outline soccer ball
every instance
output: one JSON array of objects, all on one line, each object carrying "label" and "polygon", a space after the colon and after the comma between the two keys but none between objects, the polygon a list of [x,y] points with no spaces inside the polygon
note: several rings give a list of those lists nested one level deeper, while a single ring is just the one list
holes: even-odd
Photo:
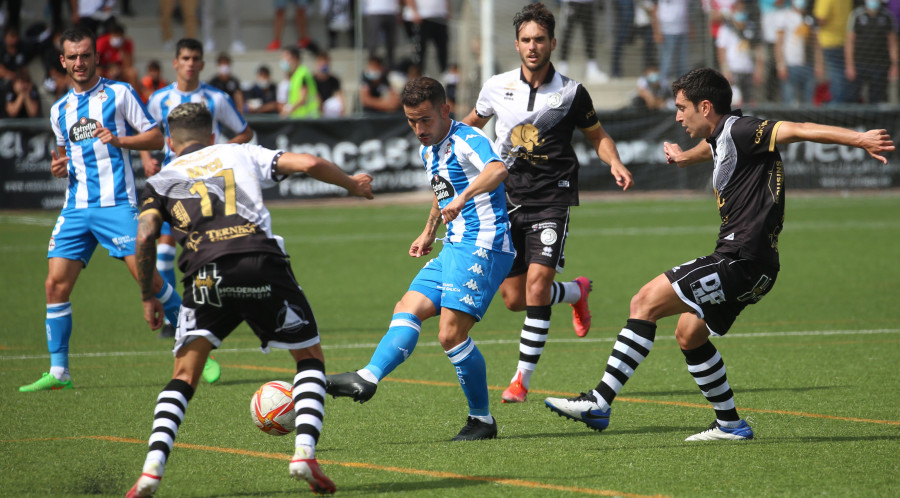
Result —
[{"label": "soccer ball", "polygon": [[295,430],[295,418],[294,405],[292,399],[292,385],[283,381],[271,381],[261,386],[251,398],[251,415],[256,426],[265,433],[272,435],[285,435]]}]

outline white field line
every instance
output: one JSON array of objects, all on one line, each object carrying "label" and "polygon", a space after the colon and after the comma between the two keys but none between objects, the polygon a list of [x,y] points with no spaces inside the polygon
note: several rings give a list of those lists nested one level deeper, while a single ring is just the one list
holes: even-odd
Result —
[{"label": "white field line", "polygon": [[[792,337],[813,336],[855,336],[881,334],[900,334],[900,329],[869,329],[867,330],[834,330],[784,331],[749,333],[729,333],[724,337],[728,338]],[[129,351],[85,353],[70,353],[69,358],[125,357],[130,356],[152,356],[166,354],[171,354],[171,350],[154,350],[152,351]],[[561,343],[613,343],[617,337],[589,338],[564,338],[556,339],[551,337],[548,342]],[[379,343],[354,343],[356,344],[322,345],[323,350],[374,349]],[[0,361],[43,359],[47,358],[47,354],[39,355],[0,355]],[[475,341],[479,345],[492,345],[519,344],[519,338],[514,339],[500,339]],[[227,352],[248,352],[259,351],[259,348],[221,348],[214,351],[218,353]],[[418,342],[418,346],[436,347],[441,345],[436,341]],[[656,338],[658,340],[674,340],[674,335],[667,335]]]}]

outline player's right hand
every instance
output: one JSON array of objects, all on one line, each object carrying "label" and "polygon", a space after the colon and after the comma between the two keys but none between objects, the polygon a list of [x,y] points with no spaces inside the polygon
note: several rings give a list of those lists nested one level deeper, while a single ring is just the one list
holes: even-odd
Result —
[{"label": "player's right hand", "polygon": [[68,170],[67,168],[69,160],[68,156],[59,157],[57,151],[53,150],[51,153],[52,160],[51,163],[51,172],[55,177],[60,178],[66,178],[68,175]]},{"label": "player's right hand", "polygon": [[149,178],[157,173],[161,170],[159,160],[151,157],[148,161],[142,161],[143,163],[145,175]]},{"label": "player's right hand", "polygon": [[351,195],[372,199],[375,197],[373,196],[371,183],[374,179],[368,173],[360,173],[350,177],[356,184],[354,189],[350,191]]},{"label": "player's right hand", "polygon": [[155,297],[142,301],[145,321],[147,322],[151,330],[156,330],[162,327],[164,323],[164,309],[162,303]]},{"label": "player's right hand", "polygon": [[664,151],[667,163],[670,164],[677,164],[676,157],[683,153],[682,149],[679,145],[667,142],[664,142]]},{"label": "player's right hand", "polygon": [[418,258],[422,256],[430,254],[432,252],[434,240],[434,236],[429,236],[423,233],[411,244],[409,251],[410,256]]}]

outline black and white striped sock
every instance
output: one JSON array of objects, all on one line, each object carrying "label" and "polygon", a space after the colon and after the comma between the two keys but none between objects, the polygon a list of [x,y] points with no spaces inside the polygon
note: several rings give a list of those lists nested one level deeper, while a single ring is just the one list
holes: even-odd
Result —
[{"label": "black and white striped sock", "polygon": [[550,325],[551,305],[544,306],[526,306],[526,318],[520,336],[520,351],[516,374],[511,381],[512,383],[521,374],[523,387],[528,389],[531,375],[534,371],[544,349]]},{"label": "black and white striped sock", "polygon": [[144,467],[144,471],[162,476],[165,464],[174,444],[180,424],[183,420],[187,406],[194,393],[194,389],[187,383],[178,379],[172,379],[158,396],[152,430],[149,440],[149,448]]},{"label": "black and white striped sock", "polygon": [[628,319],[625,327],[619,333],[612,352],[608,359],[606,369],[601,381],[595,389],[599,396],[598,400],[600,407],[604,410],[608,409],[615,397],[634,373],[637,368],[650,352],[654,343],[656,331],[656,323],[637,319]]},{"label": "black and white striped sock", "polygon": [[314,458],[316,445],[322,429],[324,415],[325,381],[324,363],[316,358],[303,359],[297,363],[297,373],[294,378],[292,393],[296,417],[296,432],[295,445],[307,447],[307,454],[309,458]]},{"label": "black and white striped sock", "polygon": [[575,304],[581,297],[581,287],[576,281],[562,282],[553,281],[551,288],[551,299],[550,304],[553,305],[560,303],[564,303]]},{"label": "black and white striped sock", "polygon": [[726,427],[737,427],[740,420],[735,405],[733,392],[727,380],[725,364],[720,354],[711,342],[707,342],[694,350],[681,350],[685,357],[688,369],[705,397],[713,406],[719,425]]}]

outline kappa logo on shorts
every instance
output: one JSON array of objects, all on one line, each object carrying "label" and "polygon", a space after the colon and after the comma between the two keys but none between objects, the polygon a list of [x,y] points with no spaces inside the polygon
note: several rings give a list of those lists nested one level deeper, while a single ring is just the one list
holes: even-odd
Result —
[{"label": "kappa logo on shorts", "polygon": [[474,279],[471,279],[462,286],[471,289],[469,290],[476,291],[476,293],[479,289],[477,284]]},{"label": "kappa logo on shorts", "polygon": [[468,271],[470,271],[479,275],[484,276],[483,267],[479,264],[475,264],[468,268]]},{"label": "kappa logo on shorts", "polygon": [[722,289],[721,281],[717,272],[702,278],[690,284],[696,302],[700,304],[720,304],[726,301],[725,295]]},{"label": "kappa logo on shorts", "polygon": [[475,303],[473,298],[468,294],[467,293],[464,297],[459,300],[459,301],[464,303],[470,306],[475,306]]},{"label": "kappa logo on shorts", "polygon": [[489,255],[486,249],[482,248],[479,248],[474,252],[472,254],[482,258],[485,259],[489,259]]},{"label": "kappa logo on shorts", "polygon": [[286,299],[284,302],[284,307],[278,312],[277,322],[282,323],[279,327],[275,329],[275,332],[297,332],[310,322],[305,319],[302,309],[298,306],[290,304]]}]

